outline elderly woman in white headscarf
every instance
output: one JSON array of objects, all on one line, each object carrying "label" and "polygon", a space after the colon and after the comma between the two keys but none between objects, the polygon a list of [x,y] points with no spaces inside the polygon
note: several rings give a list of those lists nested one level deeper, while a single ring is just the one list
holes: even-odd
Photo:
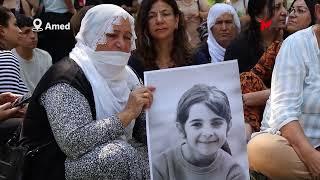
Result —
[{"label": "elderly woman in white headscarf", "polygon": [[[141,87],[139,80],[127,64],[131,51],[135,49],[135,42],[134,21],[133,17],[120,7],[113,5],[105,4],[93,7],[86,14],[81,23],[80,30],[76,37],[77,43],[69,56],[53,66],[44,76],[34,92],[23,127],[22,137],[32,144],[49,144],[57,149],[51,148],[53,158],[48,162],[58,164],[53,167],[47,168],[40,172],[34,168],[26,170],[26,179],[62,179],[64,175],[66,179],[149,179],[147,152],[146,148],[145,117],[141,112],[152,105],[152,95],[153,87]],[[39,166],[35,160],[26,167],[35,167]],[[39,154],[40,158],[45,158]]]},{"label": "elderly woman in white headscarf", "polygon": [[194,59],[195,64],[200,64],[222,62],[224,59],[225,50],[231,42],[231,41],[235,39],[240,32],[241,31],[241,27],[239,18],[234,8],[228,4],[222,3],[217,3],[211,7],[208,14],[207,24],[208,32],[208,37],[207,42],[202,44],[195,52],[193,56],[193,61]]}]

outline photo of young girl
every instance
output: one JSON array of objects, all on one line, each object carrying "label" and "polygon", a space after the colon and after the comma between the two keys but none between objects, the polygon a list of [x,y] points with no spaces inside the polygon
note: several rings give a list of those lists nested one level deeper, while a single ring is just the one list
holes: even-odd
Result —
[{"label": "photo of young girl", "polygon": [[153,94],[153,103],[150,109],[146,110],[146,122],[148,149],[149,164],[151,180],[249,180],[249,168],[246,144],[245,127],[244,123],[242,97],[241,93],[238,66],[237,61],[227,61],[229,62],[214,63],[157,70],[144,72],[145,86],[152,86],[156,88]]},{"label": "photo of young girl", "polygon": [[177,109],[176,126],[180,135],[183,137],[183,142],[177,146],[157,156],[153,164],[153,180],[169,180],[173,179],[194,180],[198,179],[205,180],[210,180],[214,177],[215,179],[236,180],[244,180],[245,176],[241,168],[232,158],[227,139],[227,135],[232,125],[231,120],[231,112],[228,98],[225,93],[214,86],[209,86],[202,84],[197,84],[183,94],[179,101]]}]

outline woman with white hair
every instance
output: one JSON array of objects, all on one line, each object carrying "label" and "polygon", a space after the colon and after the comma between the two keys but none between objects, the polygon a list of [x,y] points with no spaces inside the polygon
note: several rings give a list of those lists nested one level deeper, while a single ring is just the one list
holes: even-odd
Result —
[{"label": "woman with white hair", "polygon": [[[135,50],[134,18],[123,9],[114,5],[106,4],[93,7],[86,14],[81,23],[80,30],[76,37],[77,43],[68,58],[62,60],[50,68],[39,83],[33,95],[23,126],[22,135],[33,154],[25,166],[25,179],[64,179],[86,179],[149,179],[144,122],[145,118],[141,112],[152,104],[152,95],[153,87],[141,87],[137,77],[127,65],[131,50]],[[34,147],[44,147],[48,145],[49,154],[33,151]],[[46,164],[41,164],[41,160],[49,158]]]},{"label": "woman with white hair", "polygon": [[241,27],[239,18],[236,12],[233,7],[227,4],[223,3],[217,3],[211,7],[208,14],[207,24],[208,32],[208,37],[207,42],[201,45],[193,56],[195,64],[201,64],[213,62],[214,63],[218,62],[222,62],[224,59],[225,50],[231,42],[231,41],[235,39],[240,32],[241,31]]}]

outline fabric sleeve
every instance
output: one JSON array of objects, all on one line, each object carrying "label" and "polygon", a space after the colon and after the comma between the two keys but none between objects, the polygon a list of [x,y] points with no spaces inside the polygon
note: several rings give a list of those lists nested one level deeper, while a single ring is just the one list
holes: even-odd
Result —
[{"label": "fabric sleeve", "polygon": [[0,51],[0,93],[9,92],[10,92],[21,95],[28,93],[28,89],[22,79],[20,73],[20,66],[19,62],[16,58],[12,53],[11,51]]},{"label": "fabric sleeve", "polygon": [[193,52],[192,59],[192,63],[196,65],[210,63],[211,61],[210,57],[209,57],[205,54],[209,54],[208,49],[207,43],[206,43],[204,44],[203,44],[197,49]]},{"label": "fabric sleeve", "polygon": [[294,120],[298,120],[302,114],[301,110],[301,106],[303,102],[303,94],[304,80],[306,76],[306,67],[303,59],[309,58],[307,51],[304,46],[296,42],[301,42],[302,40],[295,37],[291,38],[289,37],[283,43],[277,56],[275,66],[273,71],[272,78],[270,101],[270,106],[271,110],[269,122],[268,123],[273,130],[278,131],[281,127]]},{"label": "fabric sleeve", "polygon": [[45,108],[52,131],[57,142],[62,151],[70,158],[76,158],[89,151],[95,147],[102,144],[115,139],[124,134],[124,128],[117,116],[109,117],[105,119],[97,120],[93,119],[89,104],[86,98],[77,90],[68,84],[64,83],[60,83],[54,86],[53,86],[40,96],[40,104]]}]

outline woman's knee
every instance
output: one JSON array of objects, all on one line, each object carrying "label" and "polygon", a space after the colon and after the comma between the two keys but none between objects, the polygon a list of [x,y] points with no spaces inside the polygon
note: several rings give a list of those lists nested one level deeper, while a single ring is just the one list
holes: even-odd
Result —
[{"label": "woman's knee", "polygon": [[250,169],[261,173],[273,179],[304,179],[310,177],[308,171],[293,149],[288,142],[284,137],[277,135],[267,134],[262,134],[255,137],[248,143],[248,154]]}]

